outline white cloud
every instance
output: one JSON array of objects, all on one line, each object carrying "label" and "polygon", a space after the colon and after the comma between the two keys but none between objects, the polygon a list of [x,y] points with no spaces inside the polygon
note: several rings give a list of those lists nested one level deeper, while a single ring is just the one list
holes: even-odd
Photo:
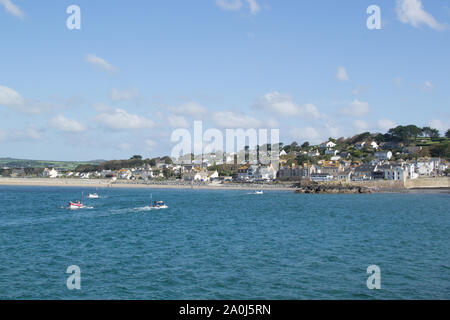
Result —
[{"label": "white cloud", "polygon": [[346,115],[357,117],[360,117],[365,115],[370,112],[370,106],[368,102],[363,102],[356,99],[351,104],[350,102],[349,106],[344,108],[340,110],[340,113]]},{"label": "white cloud", "polygon": [[41,130],[36,129],[36,128],[32,126],[24,129],[14,130],[8,130],[8,132],[0,130],[0,141],[22,141],[39,140],[43,137],[42,136]]},{"label": "white cloud", "polygon": [[0,85],[0,105],[2,105],[8,107],[14,108],[23,106],[25,103],[25,99],[16,91],[10,88],[3,86]]},{"label": "white cloud", "polygon": [[111,111],[114,109],[112,108],[106,104],[102,103],[95,103],[94,105],[93,103],[93,108],[98,112],[102,113]]},{"label": "white cloud", "polygon": [[336,78],[340,81],[348,81],[349,79],[349,77],[345,68],[346,67],[339,66],[341,67],[338,67]]},{"label": "white cloud", "polygon": [[291,97],[287,95],[279,94],[281,93],[274,91],[276,92],[271,92],[265,95],[259,99],[255,106],[257,108],[265,109],[265,110],[276,113],[281,115],[288,116],[298,115],[300,111],[299,106],[293,102]]},{"label": "white cloud", "polygon": [[199,116],[203,115],[207,113],[207,109],[200,104],[195,102],[190,102],[177,107],[173,107],[168,109],[173,113],[176,114],[188,115],[193,116]]},{"label": "white cloud", "polygon": [[417,27],[422,24],[428,25],[430,27],[436,30],[442,30],[447,28],[445,25],[438,23],[432,15],[424,10],[421,0],[397,0],[396,12],[399,19],[402,23],[409,24],[415,27]]},{"label": "white cloud", "polygon": [[273,112],[279,115],[286,116],[301,116],[307,118],[311,118],[318,119],[322,117],[315,105],[311,104],[306,104],[301,107],[295,103],[290,96],[282,94],[278,92],[274,91],[269,93],[258,99],[258,100],[254,107],[259,109],[263,109],[270,112]]},{"label": "white cloud", "polygon": [[307,141],[313,144],[314,144],[320,143],[323,139],[323,138],[318,129],[311,127],[307,127],[303,128],[294,128],[290,130],[290,133],[293,139],[297,140],[297,142],[302,142]]},{"label": "white cloud", "polygon": [[5,10],[9,13],[19,18],[23,19],[25,16],[24,12],[16,5],[10,0],[0,0],[0,4],[4,6]]},{"label": "white cloud", "polygon": [[388,131],[389,129],[394,128],[397,126],[395,122],[391,120],[387,119],[381,119],[377,121],[378,127],[378,128],[384,131]]},{"label": "white cloud", "polygon": [[113,88],[112,90],[111,97],[110,97],[112,101],[128,100],[132,100],[137,98],[139,94],[137,89],[132,89],[128,90],[120,91],[117,89]]},{"label": "white cloud", "polygon": [[359,131],[364,131],[368,129],[369,127],[369,126],[365,121],[361,120],[355,120],[353,123],[354,127]]},{"label": "white cloud", "polygon": [[321,113],[320,113],[315,105],[311,104],[306,104],[302,106],[299,111],[299,115],[307,118],[311,118],[318,119],[322,117]]},{"label": "white cloud", "polygon": [[83,124],[74,120],[70,120],[65,117],[61,115],[58,115],[54,117],[49,121],[50,126],[51,126],[61,131],[66,132],[75,133],[79,133],[84,131],[88,128]]},{"label": "white cloud", "polygon": [[91,64],[101,68],[105,70],[110,72],[114,72],[118,70],[117,69],[105,60],[93,54],[89,54],[85,56],[85,61]]},{"label": "white cloud", "polygon": [[237,11],[241,9],[243,5],[241,0],[216,0],[216,4],[222,9],[228,11]]},{"label": "white cloud", "polygon": [[438,130],[445,133],[446,131],[449,127],[445,125],[442,121],[438,119],[434,119],[429,122],[429,126]]},{"label": "white cloud", "polygon": [[36,101],[29,100],[25,99],[22,95],[13,89],[5,86],[0,86],[0,106],[2,106],[16,110],[22,112],[32,114],[37,114],[42,113],[56,107],[56,105],[49,103],[43,103]]},{"label": "white cloud", "polygon": [[428,90],[432,90],[434,87],[434,86],[431,82],[427,80],[423,85],[424,89]]},{"label": "white cloud", "polygon": [[168,118],[168,122],[171,127],[178,128],[188,128],[189,126],[189,125],[186,119],[182,116],[173,115],[169,115]]},{"label": "white cloud", "polygon": [[278,120],[273,118],[268,118],[270,119],[264,120],[264,125],[268,127],[269,128],[279,128],[280,126],[279,122]]},{"label": "white cloud", "polygon": [[261,126],[261,121],[258,120],[248,115],[235,113],[231,111],[224,111],[222,112],[218,112],[213,115],[213,120],[216,125],[223,128],[244,128],[242,129],[251,128],[257,128]]},{"label": "white cloud", "polygon": [[[228,11],[238,11],[242,9],[243,8],[243,4],[242,0],[216,0],[216,4],[223,10]],[[261,8],[257,0],[244,0],[247,2],[251,14],[255,15],[259,12]]]},{"label": "white cloud", "polygon": [[127,113],[125,110],[120,109],[116,109],[112,112],[108,113],[100,113],[95,120],[107,128],[113,130],[141,129],[150,128],[155,127],[155,123],[151,120],[141,116]]},{"label": "white cloud", "polygon": [[254,15],[258,13],[260,11],[260,7],[256,0],[246,0],[248,4],[250,7],[250,12]]}]

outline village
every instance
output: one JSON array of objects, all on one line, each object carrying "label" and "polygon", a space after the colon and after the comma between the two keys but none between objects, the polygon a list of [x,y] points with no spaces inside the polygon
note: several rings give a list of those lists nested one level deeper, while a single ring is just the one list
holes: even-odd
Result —
[{"label": "village", "polygon": [[[241,151],[239,155],[234,153],[218,155],[214,153],[203,155],[190,155],[181,159],[172,159],[168,157],[143,160],[141,156],[135,156],[129,160],[106,162],[96,166],[80,166],[73,170],[59,170],[55,168],[45,168],[32,171],[31,175],[52,179],[108,179],[112,182],[156,182],[161,183],[168,182],[190,184],[263,183],[267,184],[304,181],[321,182],[349,182],[385,180],[394,181],[445,176],[449,175],[449,158],[433,157],[428,147],[423,147],[416,143],[412,146],[401,142],[378,142],[372,139],[373,135],[362,134],[365,139],[354,143],[350,140],[330,140],[314,146],[305,143],[299,147],[295,142],[290,145],[267,146],[269,151],[247,148]],[[12,177],[30,176],[30,171],[25,168],[2,168],[2,175]],[[261,159],[269,157],[272,161],[268,164]],[[272,149],[278,150],[275,155]]]}]

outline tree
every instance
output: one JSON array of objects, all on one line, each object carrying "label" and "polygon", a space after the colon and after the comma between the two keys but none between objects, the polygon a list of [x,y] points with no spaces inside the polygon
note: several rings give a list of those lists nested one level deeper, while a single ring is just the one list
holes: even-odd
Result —
[{"label": "tree", "polygon": [[398,126],[395,128],[390,129],[388,132],[388,136],[389,136],[394,140],[400,141],[403,142],[407,142],[413,140],[417,140],[417,137],[422,135],[423,133],[422,129],[414,125],[410,125],[406,126]]},{"label": "tree", "polygon": [[134,155],[129,159],[132,160],[142,160],[142,156],[138,155]]},{"label": "tree", "polygon": [[450,142],[445,142],[447,143],[441,143],[430,148],[430,154],[432,157],[449,158],[450,158]]},{"label": "tree", "polygon": [[445,135],[447,138],[450,138],[450,129],[448,129]]},{"label": "tree", "polygon": [[427,137],[432,138],[436,138],[440,137],[440,135],[439,130],[429,127],[424,127],[422,130],[424,136]]},{"label": "tree", "polygon": [[309,147],[310,145],[311,144],[307,141],[305,142],[301,145],[301,148],[305,149]]}]

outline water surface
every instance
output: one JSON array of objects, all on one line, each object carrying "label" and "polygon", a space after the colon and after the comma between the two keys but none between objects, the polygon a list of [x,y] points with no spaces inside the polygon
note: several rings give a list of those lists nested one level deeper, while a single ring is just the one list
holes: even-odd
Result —
[{"label": "water surface", "polygon": [[[102,199],[84,200],[92,209],[73,211],[65,209],[68,200],[78,200],[82,191],[86,193],[96,191],[88,188],[20,187],[0,187],[0,299],[450,299],[450,199],[449,194],[300,195],[278,191],[268,191],[262,196],[236,190],[183,190],[107,189],[97,190]],[[371,291],[366,287],[367,267],[375,264],[381,268],[382,290]],[[81,290],[69,291],[66,286],[66,268],[77,264],[81,269]],[[154,200],[164,200],[170,207],[166,210],[147,210],[151,193]]]}]

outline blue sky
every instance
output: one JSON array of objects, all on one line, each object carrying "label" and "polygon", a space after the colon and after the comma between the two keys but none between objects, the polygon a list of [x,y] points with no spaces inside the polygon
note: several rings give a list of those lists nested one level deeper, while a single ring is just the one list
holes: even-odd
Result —
[{"label": "blue sky", "polygon": [[[350,136],[363,131],[384,132],[390,127],[401,124],[430,125],[444,132],[450,127],[450,3],[444,0],[298,1],[247,0],[151,1],[113,1],[93,0],[50,1],[0,0],[0,157],[67,160],[120,159],[136,154],[151,157],[169,154],[174,144],[170,142],[170,134],[178,127],[192,128],[194,120],[203,120],[205,128],[279,128],[281,139],[284,143],[309,141],[315,144],[330,137]],[[367,7],[374,4],[381,8],[382,30],[367,30]],[[81,30],[68,30],[66,8],[74,3],[81,8]]]}]

